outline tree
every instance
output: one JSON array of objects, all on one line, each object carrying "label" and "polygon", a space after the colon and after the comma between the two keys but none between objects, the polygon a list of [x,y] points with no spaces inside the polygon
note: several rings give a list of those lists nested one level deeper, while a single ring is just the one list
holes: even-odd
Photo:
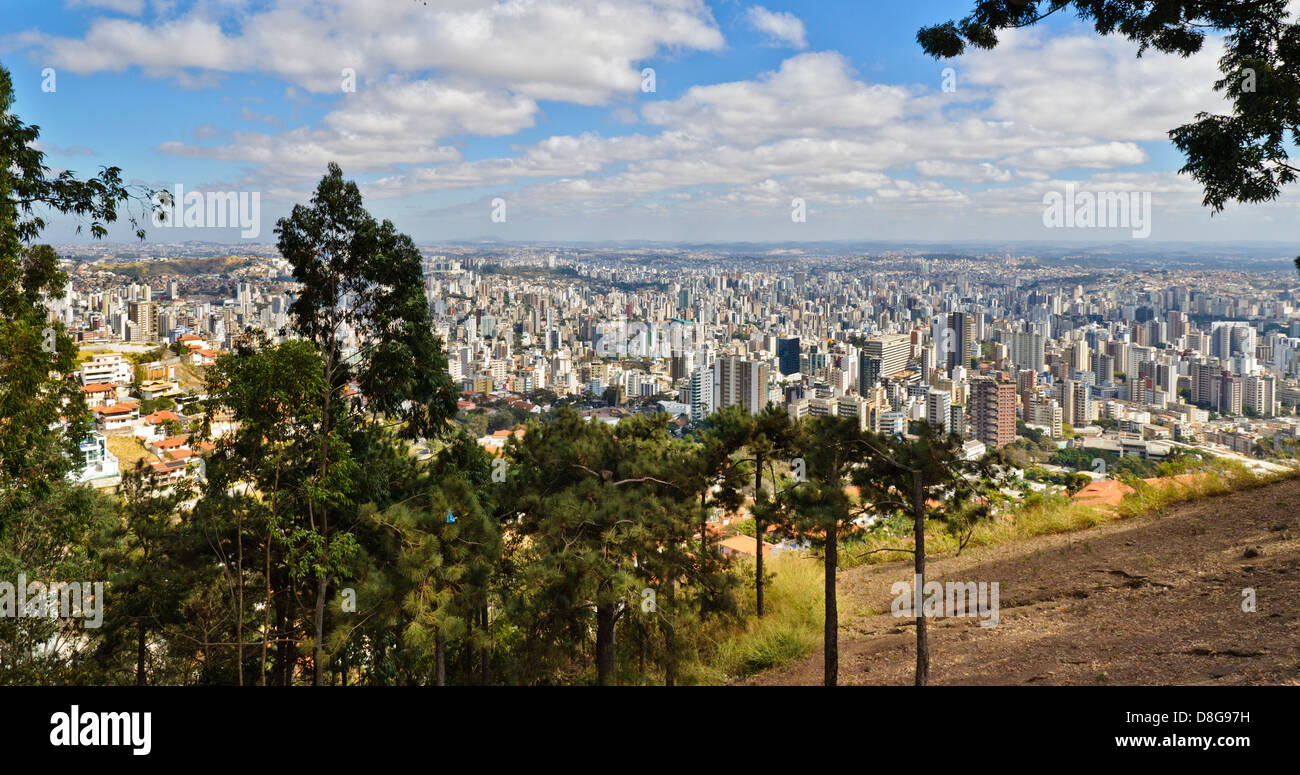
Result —
[{"label": "tree", "polygon": [[114,656],[120,648],[133,655],[135,684],[143,686],[149,682],[149,641],[161,638],[186,619],[185,604],[193,589],[209,582],[211,563],[205,563],[189,519],[181,505],[193,494],[188,482],[169,488],[156,487],[141,460],[136,470],[124,473],[119,491],[121,498],[121,520],[115,520],[102,542],[113,605],[108,607],[94,658],[111,673],[116,662]]},{"label": "tree", "polygon": [[531,659],[533,676],[543,676],[545,665],[571,653],[572,644],[586,643],[593,630],[598,685],[613,684],[616,667],[616,625],[632,607],[641,605],[644,589],[660,596],[673,583],[693,584],[702,568],[681,548],[689,543],[696,515],[694,494],[670,477],[686,478],[674,462],[664,415],[627,417],[616,426],[585,420],[572,410],[563,409],[546,425],[530,424],[522,441],[513,438],[507,445],[510,473],[502,500],[506,517],[528,541],[521,568],[523,597],[516,601],[516,610]]},{"label": "tree", "polygon": [[[431,482],[423,497],[413,503],[399,503],[381,512],[372,507],[362,510],[369,527],[377,531],[381,550],[372,554],[367,573],[362,575],[358,598],[381,601],[376,610],[366,610],[365,615],[378,614],[389,626],[398,626],[407,661],[415,664],[405,670],[409,681],[446,685],[448,643],[475,634],[473,625],[487,605],[490,583],[501,554],[500,530],[489,511],[482,508],[473,484],[459,473]],[[476,641],[466,645],[482,653],[488,633],[479,629]]]},{"label": "tree", "polygon": [[[978,460],[967,460],[959,436],[943,433],[923,421],[915,438],[874,434],[854,442],[865,454],[866,465],[854,470],[852,478],[864,502],[871,505],[877,518],[898,515],[911,517],[914,540],[914,549],[890,549],[885,551],[911,551],[914,557],[914,584],[918,594],[925,588],[926,555],[925,528],[928,519],[967,529],[991,514],[992,501],[1005,475],[1005,461],[996,449]],[[916,606],[917,657],[915,683],[921,686],[929,684],[929,647],[924,606]]]},{"label": "tree", "polygon": [[[260,682],[266,684],[271,645],[277,645],[275,683],[292,683],[290,648],[297,639],[292,631],[290,604],[297,595],[292,584],[304,575],[315,576],[313,563],[293,562],[315,545],[312,526],[304,516],[313,497],[321,497],[315,477],[322,407],[327,390],[319,353],[309,341],[289,340],[271,346],[263,338],[238,342],[234,352],[220,356],[205,374],[205,386],[210,398],[199,437],[209,437],[212,420],[227,411],[240,421],[236,430],[215,439],[215,449],[208,462],[203,509],[215,515],[204,524],[215,531],[209,542],[219,552],[230,539],[234,539],[237,639],[241,645],[237,660],[241,684],[244,611],[244,535],[251,530],[258,536],[247,555],[260,556],[263,580],[260,668]],[[329,448],[336,457],[342,453],[337,442]],[[236,517],[235,525],[223,525],[228,514]],[[336,491],[348,488],[346,483],[335,483]]]},{"label": "tree", "polygon": [[[91,236],[98,239],[123,215],[135,226],[130,204],[152,193],[122,184],[120,168],[106,166],[93,178],[81,181],[71,170],[52,175],[39,149],[39,127],[25,124],[12,110],[14,98],[10,73],[0,65],[0,578],[17,579],[20,573],[36,578],[74,578],[90,569],[95,549],[88,540],[114,512],[104,499],[87,488],[68,482],[83,462],[80,447],[90,428],[79,388],[67,378],[76,368],[76,345],[59,324],[50,320],[46,299],[62,297],[68,280],[49,245],[33,245],[45,227],[43,208],[76,219],[78,232],[87,223]],[[59,655],[76,651],[60,641],[60,651],[36,653],[36,646],[61,633],[59,623],[3,616],[0,625],[0,674],[5,680],[38,682],[70,674],[75,668]]]},{"label": "tree", "polygon": [[823,552],[825,594],[824,627],[824,686],[835,686],[838,680],[838,642],[837,573],[839,562],[839,542],[842,535],[856,528],[856,521],[866,514],[863,506],[850,497],[847,489],[864,457],[863,434],[856,418],[827,417],[812,418],[800,424],[797,446],[803,456],[806,468],[806,479],[782,489],[771,506],[762,505],[759,510],[771,508],[773,513],[780,513],[792,532],[819,547]]},{"label": "tree", "polygon": [[[419,251],[408,236],[397,232],[391,221],[376,222],[364,208],[357,185],[344,179],[340,168],[331,162],[309,205],[295,205],[291,215],[276,222],[277,246],[302,287],[289,312],[297,331],[320,349],[325,386],[321,410],[316,495],[307,501],[309,522],[318,535],[317,585],[315,610],[314,683],[323,683],[325,609],[330,579],[330,512],[336,507],[355,507],[331,475],[329,448],[336,444],[346,453],[343,440],[350,426],[365,420],[359,412],[368,411],[371,423],[382,415],[398,423],[400,435],[411,438],[441,435],[456,410],[456,397],[440,342],[433,332],[422,280]],[[354,379],[360,396],[350,400],[345,393]]]},{"label": "tree", "polygon": [[962,55],[968,45],[988,50],[998,45],[998,31],[1032,26],[1048,16],[1071,9],[1082,19],[1091,20],[1100,35],[1120,34],[1139,44],[1139,56],[1149,48],[1186,57],[1200,51],[1209,33],[1224,34],[1225,52],[1219,63],[1223,77],[1213,85],[1234,104],[1231,115],[1196,114],[1195,121],[1171,130],[1168,135],[1187,159],[1182,170],[1204,186],[1203,204],[1218,213],[1230,201],[1253,203],[1277,199],[1283,186],[1295,181],[1300,168],[1290,163],[1287,146],[1300,142],[1300,25],[1288,15],[1286,0],[977,0],[969,17],[920,29],[916,38],[925,51],[936,58]]},{"label": "tree", "polygon": [[[755,533],[757,540],[755,576],[756,600],[756,614],[761,618],[764,614],[763,542],[768,525],[759,506],[760,501],[768,497],[763,487],[764,468],[768,467],[771,480],[775,480],[775,462],[792,453],[797,432],[786,411],[777,404],[769,404],[756,415],[751,415],[742,407],[729,407],[714,414],[710,419],[710,435],[720,442],[720,449],[732,455],[742,450],[749,455],[741,459],[752,465],[754,473]],[[720,484],[727,485],[731,480],[732,471],[719,468]],[[724,499],[732,498],[727,490],[723,490]]]}]

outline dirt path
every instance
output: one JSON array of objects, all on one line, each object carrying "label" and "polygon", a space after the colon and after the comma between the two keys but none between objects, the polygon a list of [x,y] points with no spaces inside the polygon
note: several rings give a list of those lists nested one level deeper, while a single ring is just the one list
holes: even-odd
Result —
[{"label": "dirt path", "polygon": [[[982,629],[974,617],[930,621],[933,684],[1300,684],[1300,479],[1182,504],[1167,513],[1113,522],[1087,531],[1043,537],[970,552],[930,563],[926,580],[1000,582],[1000,624]],[[911,562],[896,562],[844,571],[840,578],[840,684],[911,684],[915,673],[915,631],[912,621],[891,616],[891,583],[911,579]],[[744,681],[751,684],[820,684],[823,676],[820,643],[814,656]],[[1242,611],[1243,589],[1255,591],[1256,612]]]}]

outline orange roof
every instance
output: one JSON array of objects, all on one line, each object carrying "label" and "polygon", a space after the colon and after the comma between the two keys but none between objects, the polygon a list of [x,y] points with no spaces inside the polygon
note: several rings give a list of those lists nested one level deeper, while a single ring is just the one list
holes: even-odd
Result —
[{"label": "orange roof", "polygon": [[1087,501],[1091,504],[1117,506],[1125,495],[1134,492],[1133,488],[1115,480],[1102,480],[1091,482],[1074,494],[1073,500],[1082,501]]},{"label": "orange roof", "polygon": [[170,449],[182,447],[187,443],[188,437],[184,436],[176,436],[153,442],[153,446],[165,449]]},{"label": "orange roof", "polygon": [[106,383],[95,383],[86,385],[81,388],[84,393],[115,392],[116,389],[114,385]]},{"label": "orange roof", "polygon": [[[752,557],[756,556],[756,546],[757,542],[754,537],[743,535],[737,535],[719,541],[718,545],[737,553]],[[764,543],[763,548],[765,558],[771,554],[771,546]]]},{"label": "orange roof", "polygon": [[159,410],[145,417],[146,421],[152,424],[156,424],[167,421],[179,421],[180,417],[168,410]]},{"label": "orange roof", "polygon": [[93,409],[94,413],[105,415],[111,415],[124,414],[139,410],[136,403],[122,402],[111,405]]}]

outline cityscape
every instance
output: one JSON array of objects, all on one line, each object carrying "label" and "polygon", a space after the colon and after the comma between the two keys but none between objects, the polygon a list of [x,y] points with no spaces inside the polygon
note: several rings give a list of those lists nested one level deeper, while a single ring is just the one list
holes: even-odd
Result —
[{"label": "cityscape", "polygon": [[[964,686],[969,709],[1005,719],[993,749],[1037,762],[1067,755],[1121,760],[1170,750],[1285,753],[1290,719],[1273,688],[1300,682],[1300,0],[935,0],[925,3],[647,0],[64,0],[4,6],[0,24],[0,685],[26,688],[0,714],[15,740],[40,740],[48,759],[119,754],[185,762],[216,733],[270,743],[250,764],[306,764],[409,739],[501,758],[571,747],[613,763],[678,761],[687,723],[677,687],[710,687],[708,722],[757,723],[759,745],[806,756],[812,737],[845,744],[849,720],[926,756],[966,728],[942,686]],[[596,713],[563,713],[550,698],[584,686],[606,701]],[[772,735],[780,710],[794,711],[801,727]],[[826,693],[859,694],[850,718]],[[823,687],[820,697],[763,691],[775,687]]]},{"label": "cityscape", "polygon": [[[1010,254],[950,254],[915,249],[806,255],[790,250],[731,252],[727,248],[645,249],[451,245],[422,249],[422,273],[435,331],[448,350],[448,373],[460,389],[459,421],[489,450],[498,453],[509,428],[486,427],[571,405],[607,423],[640,412],[666,412],[681,433],[720,409],[738,404],[754,415],[773,402],[795,419],[820,416],[852,417],[866,430],[901,434],[919,420],[962,436],[972,457],[1030,436],[1099,455],[1161,461],[1177,450],[1199,450],[1264,466],[1300,443],[1300,317],[1293,274],[1192,268],[1121,272],[1086,265]],[[238,245],[181,249],[142,259],[129,244],[121,257],[102,244],[92,253],[71,244],[60,249],[68,264],[69,292],[50,309],[90,356],[78,375],[97,428],[85,481],[115,487],[115,460],[104,440],[129,428],[144,446],[163,442],[164,423],[183,423],[186,404],[206,397],[195,375],[253,331],[274,339],[284,336],[296,286],[287,262],[275,255],[241,254]],[[181,449],[147,452],[147,461],[161,471]],[[137,362],[146,378],[136,384]]]}]

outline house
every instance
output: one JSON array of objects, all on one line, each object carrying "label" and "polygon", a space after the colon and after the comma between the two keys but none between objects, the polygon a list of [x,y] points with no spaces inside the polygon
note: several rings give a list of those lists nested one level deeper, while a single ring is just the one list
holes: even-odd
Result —
[{"label": "house", "polygon": [[178,337],[177,342],[189,350],[200,349],[198,350],[208,349],[208,343],[205,338],[191,334],[186,334]]},{"label": "house", "polygon": [[107,406],[99,407],[92,410],[94,415],[95,421],[99,429],[105,431],[118,430],[131,427],[139,418],[139,405],[134,403],[122,402]]},{"label": "house", "polygon": [[161,458],[170,453],[183,451],[190,452],[187,436],[176,436],[172,437],[164,438],[149,441],[145,444],[147,450]]},{"label": "house", "polygon": [[490,435],[478,439],[478,444],[488,452],[493,455],[498,455],[503,454],[507,441],[512,437],[522,438],[526,431],[523,427],[513,430],[499,430],[494,432]]},{"label": "house", "polygon": [[[743,535],[736,535],[722,540],[717,544],[724,557],[738,557],[755,558],[757,553],[756,546],[757,542],[754,537]],[[771,556],[773,547],[765,542],[762,547],[765,560]]]},{"label": "house", "polygon": [[120,471],[118,459],[108,450],[106,436],[97,432],[91,432],[88,438],[82,441],[79,446],[82,457],[82,468],[72,476],[75,482],[89,485],[95,488],[112,488],[120,484]]},{"label": "house", "polygon": [[190,457],[170,457],[149,464],[149,472],[156,481],[167,483],[175,482],[187,477],[189,470]]},{"label": "house", "polygon": [[109,353],[94,356],[82,366],[78,373],[80,382],[83,386],[95,384],[129,385],[133,379],[133,369],[131,363],[118,354]]},{"label": "house", "polygon": [[159,410],[144,417],[137,423],[134,435],[146,444],[156,440],[160,440],[166,438],[165,423],[174,423],[178,425],[184,423],[184,418],[169,410]]},{"label": "house", "polygon": [[218,353],[210,349],[196,348],[189,351],[189,356],[191,364],[197,366],[205,366],[214,364]]},{"label": "house", "polygon": [[175,363],[168,364],[161,361],[154,361],[143,365],[144,379],[152,381],[157,380],[175,380]]},{"label": "house", "polygon": [[154,400],[160,398],[170,398],[174,400],[182,397],[186,394],[180,388],[178,383],[173,380],[152,380],[144,382],[140,385],[140,395],[145,400]]},{"label": "house", "polygon": [[109,406],[118,402],[120,395],[118,386],[107,383],[94,383],[87,385],[83,385],[81,389],[87,408],[93,409],[97,407]]}]

